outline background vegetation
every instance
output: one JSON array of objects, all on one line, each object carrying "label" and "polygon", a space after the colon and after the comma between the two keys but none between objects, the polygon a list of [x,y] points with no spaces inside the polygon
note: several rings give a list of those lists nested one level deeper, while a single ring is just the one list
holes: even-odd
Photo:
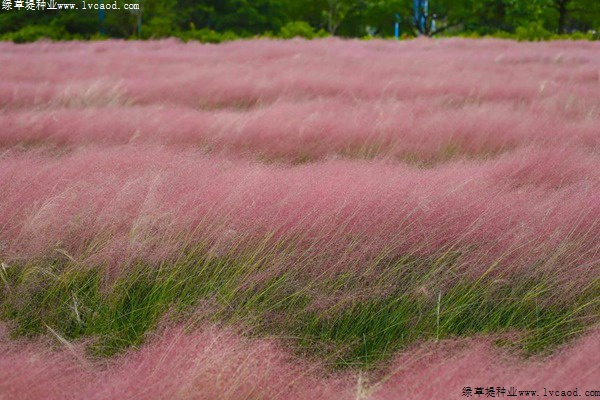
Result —
[{"label": "background vegetation", "polygon": [[55,40],[71,39],[128,38],[152,39],[170,37],[214,43],[233,39],[260,36],[290,38],[295,36],[310,38],[332,35],[344,37],[393,37],[395,24],[399,20],[401,37],[453,35],[480,36],[486,35],[523,40],[545,40],[557,38],[588,39],[599,39],[600,21],[600,3],[596,0],[431,0],[425,28],[419,33],[414,23],[414,6],[412,0],[205,0],[201,1],[181,0],[135,0],[141,3],[140,11],[120,10],[93,11],[73,10],[50,11],[0,10],[0,39],[26,42],[45,37]]}]

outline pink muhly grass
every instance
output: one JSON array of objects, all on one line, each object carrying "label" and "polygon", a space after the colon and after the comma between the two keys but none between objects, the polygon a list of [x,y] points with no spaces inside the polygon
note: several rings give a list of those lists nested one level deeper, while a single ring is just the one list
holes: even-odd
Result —
[{"label": "pink muhly grass", "polygon": [[[479,273],[499,261],[508,268],[525,271],[535,264],[539,270],[569,271],[569,279],[585,279],[597,273],[600,205],[597,200],[600,190],[596,156],[576,149],[555,151],[525,150],[488,163],[470,162],[447,163],[429,171],[386,162],[333,161],[297,166],[260,165],[243,160],[201,156],[193,152],[137,145],[115,148],[89,148],[58,157],[31,153],[11,153],[0,159],[0,181],[3,188],[0,210],[2,256],[8,260],[46,257],[59,247],[75,257],[123,265],[132,259],[159,260],[174,256],[188,243],[251,247],[268,237],[294,243],[297,251],[321,255],[315,267],[323,269],[327,259],[351,266],[385,253],[394,256],[435,256],[450,250],[462,254],[461,263],[471,273]],[[552,255],[566,246],[570,249],[557,260]]]},{"label": "pink muhly grass", "polygon": [[[435,42],[419,41],[400,43],[323,40],[312,42],[249,41],[213,46],[167,41],[147,43],[34,44],[20,47],[3,43],[2,59],[7,60],[0,91],[0,120],[5,128],[0,133],[0,145],[11,146],[22,142],[59,144],[151,142],[201,145],[207,149],[221,149],[275,159],[308,160],[332,156],[369,157],[390,157],[428,161],[460,155],[484,156],[535,143],[561,145],[566,142],[598,148],[598,90],[599,80],[597,43],[577,44],[553,43],[533,44],[486,40],[476,42],[452,39]],[[45,74],[38,74],[35,65],[45,65]]]},{"label": "pink muhly grass", "polygon": [[[519,43],[497,40],[346,41],[329,39],[317,41],[244,41],[215,46],[169,41],[131,42],[0,44],[3,80],[0,84],[0,261],[13,265],[67,257],[79,268],[92,266],[123,274],[138,262],[155,265],[175,264],[192,249],[203,258],[251,255],[250,260],[268,260],[270,270],[245,265],[242,286],[291,271],[308,275],[308,285],[335,273],[360,278],[361,287],[339,293],[314,294],[312,307],[385,296],[383,284],[370,291],[368,276],[404,257],[418,260],[412,272],[425,275],[435,266],[454,278],[540,278],[564,284],[551,301],[576,296],[598,279],[600,263],[600,113],[600,53],[596,42]],[[593,389],[600,378],[597,330],[555,356],[510,363],[483,338],[427,343],[398,355],[390,366],[371,374],[325,375],[322,365],[293,358],[274,341],[245,339],[224,328],[208,327],[189,332],[181,327],[163,330],[140,349],[99,365],[84,358],[81,344],[70,344],[48,325],[48,336],[66,349],[52,352],[48,343],[9,342],[0,331],[0,397],[37,398],[316,399],[320,398],[419,399],[459,397],[463,386],[554,387]],[[414,289],[430,296],[441,283],[433,281]]]},{"label": "pink muhly grass", "polygon": [[[559,94],[571,94],[577,89],[581,99],[598,100],[598,94],[589,83],[597,83],[597,43],[576,44],[554,43],[531,44],[491,40],[474,41],[451,39],[434,42],[418,41],[403,43],[326,40],[310,42],[247,41],[216,46],[168,41],[149,43],[105,42],[101,43],[35,44],[20,46],[2,44],[3,59],[11,59],[5,70],[5,79],[12,84],[51,82],[57,93],[74,85],[98,81],[122,83],[130,99],[142,104],[171,102],[194,107],[204,105],[250,105],[284,98],[291,99],[323,97],[340,97],[348,99],[411,99],[445,96],[482,101],[545,101]],[[19,96],[2,99],[4,104],[17,100]],[[38,74],[38,65],[45,65],[45,74]],[[504,78],[510,73],[510,81]]]},{"label": "pink muhly grass", "polygon": [[[290,285],[309,285],[335,277],[357,278],[359,288],[313,296],[311,308],[388,295],[384,281],[368,292],[373,274],[399,280],[384,268],[406,258],[418,276],[428,276],[434,267],[456,281],[489,278],[539,279],[556,290],[551,300],[558,302],[580,294],[598,279],[600,263],[599,70],[598,42],[517,43],[497,40],[346,41],[329,39],[317,41],[243,41],[216,46],[170,41],[153,42],[37,43],[21,46],[0,42],[0,63],[4,68],[0,91],[0,262],[24,265],[66,257],[78,268],[96,267],[107,273],[125,274],[139,263],[150,267],[176,264],[188,254],[202,258],[241,258],[244,271],[242,286],[291,272]],[[597,331],[555,356],[509,366],[484,338],[426,344],[398,355],[390,368],[357,377],[353,372],[324,378],[323,366],[293,358],[275,342],[247,340],[223,328],[207,327],[189,333],[181,327],[164,330],[140,350],[99,365],[84,359],[80,344],[70,344],[49,326],[48,332],[66,351],[50,351],[46,343],[9,342],[0,331],[0,398],[158,398],[193,399],[444,398],[468,385],[524,386],[591,386],[599,381]],[[409,289],[429,297],[443,285],[432,276],[424,286]],[[269,266],[254,269],[246,259]]]},{"label": "pink muhly grass", "polygon": [[210,326],[191,334],[181,327],[169,329],[154,338],[139,351],[132,351],[110,361],[94,363],[83,360],[80,348],[72,350],[51,350],[47,343],[8,342],[3,333],[0,343],[0,394],[16,400],[57,399],[170,399],[190,400],[213,399],[316,399],[349,398],[352,389],[345,378],[333,376],[324,380],[322,366],[294,359],[272,341],[251,341],[229,331]]},{"label": "pink muhly grass", "polygon": [[71,350],[50,350],[45,343],[8,342],[3,334],[0,344],[0,392],[12,399],[105,399],[122,398],[190,400],[195,399],[244,399],[248,398],[281,399],[362,399],[366,400],[460,398],[463,387],[515,387],[521,390],[536,390],[542,394],[544,386],[550,390],[596,390],[600,375],[599,335],[597,329],[551,356],[540,356],[525,360],[520,355],[493,348],[487,338],[457,339],[425,344],[403,351],[387,368],[369,374],[348,372],[335,374],[325,373],[321,365],[292,357],[272,340],[248,340],[223,329],[211,327],[190,333],[181,328],[171,328],[154,338],[140,350],[131,352],[109,362],[93,364],[77,356],[81,350],[76,346]]},{"label": "pink muhly grass", "polygon": [[436,344],[428,344],[400,354],[382,379],[369,389],[370,399],[389,400],[401,398],[422,399],[445,398],[462,398],[462,388],[471,386],[474,392],[476,387],[505,387],[507,391],[512,387],[522,390],[537,390],[540,396],[544,396],[544,387],[551,391],[573,390],[578,387],[579,396],[584,396],[585,390],[596,390],[600,379],[600,334],[597,328],[577,342],[562,349],[551,357],[538,356],[525,361],[517,354],[511,354],[491,346],[488,339],[481,338],[447,341]]},{"label": "pink muhly grass", "polygon": [[182,108],[143,107],[66,109],[62,108],[38,111],[11,111],[0,114],[3,129],[0,133],[0,144],[6,147],[22,144],[73,146],[92,144],[152,143],[185,146],[195,145],[208,151],[225,151],[229,153],[254,155],[273,160],[312,160],[341,156],[356,158],[370,157],[406,159],[417,162],[435,161],[457,156],[480,157],[534,144],[549,146],[571,145],[594,149],[598,147],[600,133],[597,128],[597,120],[570,120],[547,112],[531,116],[528,112],[514,110],[511,106],[499,105],[464,106],[458,109],[430,105],[420,101],[408,103],[384,103],[362,102],[354,105],[344,101],[333,104],[318,100],[300,103],[277,103],[249,111],[220,110],[212,111],[198,111]]}]

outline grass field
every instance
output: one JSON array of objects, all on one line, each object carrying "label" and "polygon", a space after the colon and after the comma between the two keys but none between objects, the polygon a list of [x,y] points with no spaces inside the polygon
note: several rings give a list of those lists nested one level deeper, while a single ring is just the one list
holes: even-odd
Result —
[{"label": "grass field", "polygon": [[600,46],[593,42],[520,43],[502,40],[324,41],[253,40],[217,45],[183,44],[176,41],[0,44],[0,399],[461,399],[465,387],[515,387],[522,390],[600,390]]}]

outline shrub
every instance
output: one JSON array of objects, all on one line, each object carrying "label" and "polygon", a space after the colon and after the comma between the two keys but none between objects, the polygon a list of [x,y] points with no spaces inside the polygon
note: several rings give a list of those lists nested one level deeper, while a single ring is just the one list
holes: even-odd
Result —
[{"label": "shrub", "polygon": [[552,38],[552,33],[547,30],[543,27],[541,23],[535,22],[536,23],[531,23],[525,26],[518,27],[516,30],[516,39],[520,41],[535,41],[548,40]]},{"label": "shrub", "polygon": [[307,23],[303,21],[293,21],[295,22],[290,22],[281,28],[279,35],[281,38],[288,39],[295,37],[302,37],[308,39],[312,39],[317,36],[317,34],[312,26]]},{"label": "shrub", "polygon": [[213,43],[217,44],[222,42],[235,40],[241,38],[234,33],[230,31],[226,31],[222,33],[206,28],[198,30],[194,29],[176,34],[176,37],[178,37],[185,41],[194,40],[204,43]]},{"label": "shrub", "polygon": [[26,26],[17,31],[5,34],[0,37],[4,40],[9,40],[18,43],[22,43],[33,42],[42,38],[47,38],[53,40],[66,40],[71,38],[69,34],[62,28],[54,27],[50,25],[29,25],[31,26]]},{"label": "shrub", "polygon": [[569,34],[567,38],[570,40],[594,40],[594,34],[590,32],[586,33],[578,31],[576,31]]}]

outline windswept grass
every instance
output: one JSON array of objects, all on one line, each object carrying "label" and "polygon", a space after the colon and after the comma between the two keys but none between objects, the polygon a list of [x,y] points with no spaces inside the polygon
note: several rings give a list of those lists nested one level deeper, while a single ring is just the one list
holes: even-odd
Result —
[{"label": "windswept grass", "polygon": [[[21,46],[0,42],[0,292],[0,399],[107,399],[130,397],[145,399],[412,399],[453,398],[464,385],[537,385],[535,370],[550,383],[595,385],[600,379],[597,326],[600,322],[600,55],[597,43],[518,43],[496,40],[416,40],[409,43],[329,40],[307,42],[253,40],[217,46],[163,42],[38,43]],[[516,354],[517,366],[490,362],[502,354]]]},{"label": "windswept grass", "polygon": [[[351,286],[362,278],[341,275],[320,281],[310,281],[292,269],[266,279],[255,280],[266,270],[266,261],[232,257],[206,258],[196,254],[176,263],[154,267],[139,263],[111,282],[97,269],[83,269],[69,261],[59,260],[45,264],[12,265],[1,272],[4,284],[0,292],[2,317],[13,322],[13,334],[31,336],[55,332],[69,342],[91,337],[90,354],[108,356],[141,345],[149,333],[166,321],[202,324],[226,323],[233,327],[244,326],[247,333],[260,337],[279,337],[299,354],[328,360],[333,368],[354,367],[370,368],[379,365],[399,351],[415,343],[480,334],[519,333],[518,347],[527,352],[547,351],[579,334],[587,326],[597,323],[600,317],[600,282],[591,282],[568,301],[560,298],[564,289],[543,281],[514,276],[503,279],[456,279],[442,287],[436,284],[446,279],[447,270],[435,267],[423,274],[415,275],[414,270],[424,271],[427,262],[405,259],[386,267],[368,288],[372,295],[350,296]],[[393,278],[394,284],[385,284]]]}]

